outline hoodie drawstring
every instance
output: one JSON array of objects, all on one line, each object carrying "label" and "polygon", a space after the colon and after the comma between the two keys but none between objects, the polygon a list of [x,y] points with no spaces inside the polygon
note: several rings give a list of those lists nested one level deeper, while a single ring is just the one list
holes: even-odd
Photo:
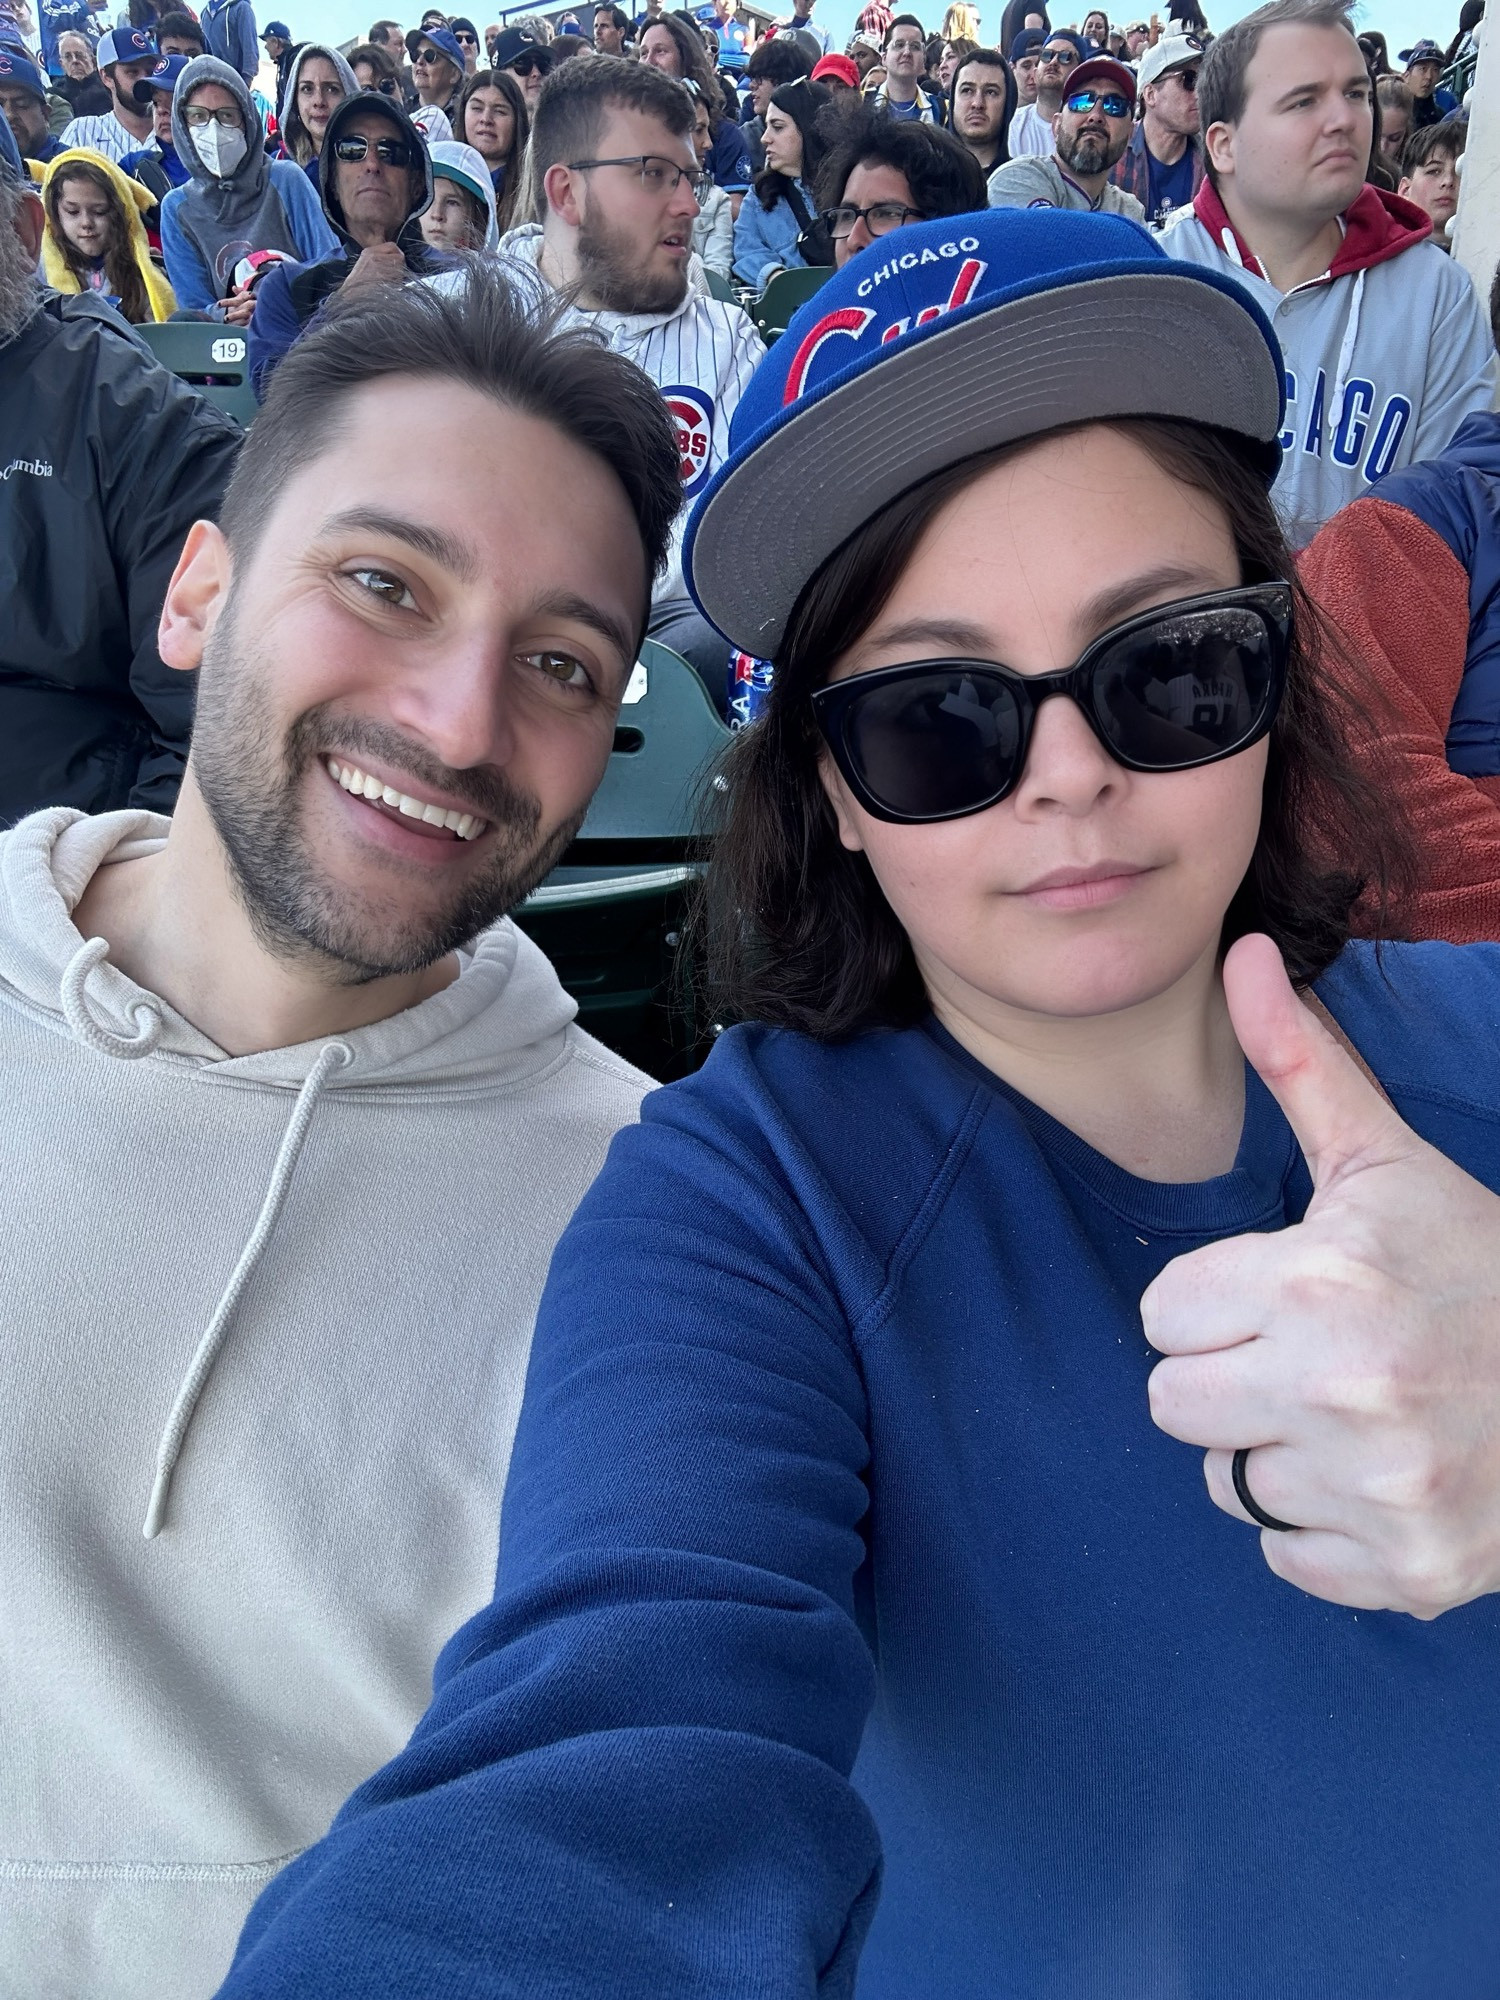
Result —
[{"label": "hoodie drawstring", "polygon": [[1348,374],[1353,364],[1354,351],[1358,336],[1366,271],[1362,269],[1356,274],[1349,313],[1336,367],[1333,395],[1329,411],[1329,437],[1335,436],[1342,421]]},{"label": "hoodie drawstring", "polygon": [[142,1532],[146,1540],[156,1537],[163,1525],[174,1472],[198,1403],[224,1343],[234,1313],[275,1226],[319,1096],[331,1072],[352,1062],[354,1054],[344,1042],[331,1041],[321,1050],[300,1089],[280,1145],[259,1216],[200,1341],[174,1403],[158,1446],[155,1475]]},{"label": "hoodie drawstring", "polygon": [[90,1013],[85,992],[86,983],[93,970],[108,956],[109,946],[106,939],[97,936],[83,943],[70,959],[60,978],[60,997],[63,1014],[74,1037],[99,1054],[127,1060],[147,1055],[158,1045],[165,1023],[160,1009],[144,998],[135,1001],[129,1009],[140,1030],[136,1036],[123,1036],[101,1026]]}]

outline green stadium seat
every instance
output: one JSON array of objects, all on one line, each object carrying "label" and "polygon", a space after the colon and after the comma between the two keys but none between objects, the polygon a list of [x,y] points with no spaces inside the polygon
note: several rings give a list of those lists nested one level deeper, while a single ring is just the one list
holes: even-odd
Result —
[{"label": "green stadium seat", "polygon": [[772,277],[752,310],[756,324],[767,345],[773,344],[785,330],[794,313],[810,299],[833,274],[833,267],[810,267],[784,270]]},{"label": "green stadium seat", "polygon": [[733,284],[729,278],[705,267],[705,275],[710,295],[715,298],[728,303],[739,303]]},{"label": "green stadium seat", "polygon": [[249,378],[247,340],[244,331],[215,321],[168,321],[140,326],[137,330],[156,356],[173,374],[194,386],[247,429],[259,409]]}]

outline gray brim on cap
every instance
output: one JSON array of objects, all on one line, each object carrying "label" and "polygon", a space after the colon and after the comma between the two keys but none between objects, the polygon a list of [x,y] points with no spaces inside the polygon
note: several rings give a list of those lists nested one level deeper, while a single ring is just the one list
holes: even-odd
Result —
[{"label": "gray brim on cap", "polygon": [[1279,462],[1280,382],[1265,335],[1238,298],[1195,277],[1153,270],[1057,286],[972,315],[959,317],[870,368],[811,396],[734,467],[733,460],[701,504],[690,538],[690,586],[702,611],[734,647],[773,658],[802,587],[833,552],[888,502],[956,461],[1073,423],[1124,417],[1165,417],[1211,426],[1263,445],[1268,480]]}]

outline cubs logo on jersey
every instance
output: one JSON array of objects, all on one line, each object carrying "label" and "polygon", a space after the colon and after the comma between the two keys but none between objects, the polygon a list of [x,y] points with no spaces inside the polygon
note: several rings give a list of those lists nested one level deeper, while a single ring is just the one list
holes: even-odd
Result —
[{"label": "cubs logo on jersey", "polygon": [[662,388],[661,393],[676,432],[683,492],[686,497],[694,496],[705,482],[709,471],[715,406],[712,398],[698,386],[678,384]]}]

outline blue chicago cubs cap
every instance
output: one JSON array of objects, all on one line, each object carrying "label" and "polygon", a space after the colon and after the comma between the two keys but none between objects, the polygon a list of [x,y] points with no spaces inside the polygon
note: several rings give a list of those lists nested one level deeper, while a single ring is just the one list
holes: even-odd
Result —
[{"label": "blue chicago cubs cap", "polygon": [[96,52],[97,66],[101,69],[116,63],[137,61],[148,57],[155,59],[158,54],[154,38],[150,31],[136,26],[125,26],[105,34],[100,40]]},{"label": "blue chicago cubs cap", "polygon": [[0,83],[18,85],[32,93],[45,103],[48,93],[48,83],[39,67],[28,55],[12,46],[0,45]]},{"label": "blue chicago cubs cap", "polygon": [[133,88],[132,95],[138,105],[149,106],[154,93],[161,91],[175,92],[176,82],[188,64],[188,58],[176,53],[161,56],[149,76],[138,80]]},{"label": "blue chicago cubs cap", "polygon": [[996,209],[903,227],[854,255],[797,314],[748,384],[730,423],[730,455],[697,502],[684,543],[684,570],[695,602],[737,649],[773,657],[801,587],[843,542],[890,500],[958,460],[1074,422],[1154,415],[1217,427],[1247,440],[1269,485],[1279,467],[1284,391],[1281,351],[1264,315],[1234,279],[1169,257],[1143,227],[1122,217],[1055,210]]}]

